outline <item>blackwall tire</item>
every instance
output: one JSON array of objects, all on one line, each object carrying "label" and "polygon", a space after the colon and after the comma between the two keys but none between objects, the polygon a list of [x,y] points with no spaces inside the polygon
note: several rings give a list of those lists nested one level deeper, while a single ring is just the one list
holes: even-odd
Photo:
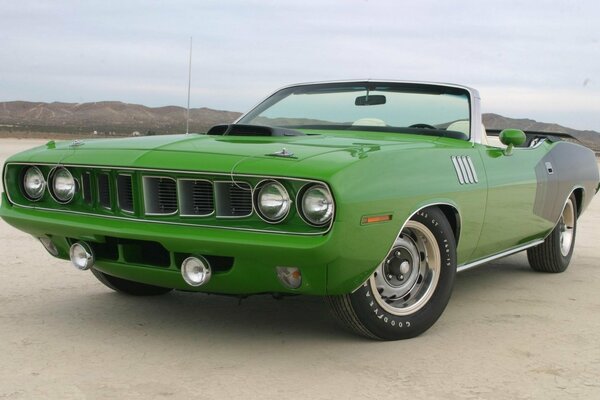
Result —
[{"label": "blackwall tire", "polygon": [[103,284],[111,289],[121,293],[136,296],[153,296],[165,294],[173,290],[171,288],[167,288],[144,284],[115,277],[104,273],[92,268],[91,271],[94,276]]},{"label": "blackwall tire", "polygon": [[532,269],[539,272],[554,273],[560,273],[565,271],[569,266],[573,253],[575,242],[577,226],[577,203],[574,194],[571,194],[564,207],[559,221],[554,229],[542,244],[527,250],[528,261]]},{"label": "blackwall tire", "polygon": [[384,340],[395,340],[411,338],[419,335],[431,327],[441,315],[449,301],[453,289],[456,272],[456,245],[453,231],[443,213],[438,208],[432,207],[417,212],[406,224],[390,252],[367,281],[351,294],[336,296],[329,296],[327,299],[333,314],[341,323],[354,332],[370,338]]}]

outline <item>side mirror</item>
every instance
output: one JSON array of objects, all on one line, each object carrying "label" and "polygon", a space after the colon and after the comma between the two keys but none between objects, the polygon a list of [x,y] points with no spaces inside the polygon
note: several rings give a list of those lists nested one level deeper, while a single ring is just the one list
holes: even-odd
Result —
[{"label": "side mirror", "polygon": [[512,154],[513,149],[515,146],[519,146],[524,143],[526,139],[526,135],[522,130],[514,129],[505,129],[500,132],[499,138],[502,144],[506,145],[507,147],[505,150],[504,154],[508,156]]}]

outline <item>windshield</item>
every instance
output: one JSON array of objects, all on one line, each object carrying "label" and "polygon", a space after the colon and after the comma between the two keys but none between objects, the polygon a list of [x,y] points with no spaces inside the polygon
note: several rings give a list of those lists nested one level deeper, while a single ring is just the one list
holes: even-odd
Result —
[{"label": "windshield", "polygon": [[397,83],[366,83],[339,83],[298,86],[284,89],[274,94],[242,118],[238,123],[300,129],[343,129],[387,131],[413,133],[435,134],[469,140],[469,121],[470,105],[468,92],[464,89],[433,85]]}]

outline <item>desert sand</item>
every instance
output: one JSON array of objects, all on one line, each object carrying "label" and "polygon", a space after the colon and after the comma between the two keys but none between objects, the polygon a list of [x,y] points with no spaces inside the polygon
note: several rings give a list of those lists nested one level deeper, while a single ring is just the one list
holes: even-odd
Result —
[{"label": "desert sand", "polygon": [[[336,327],[322,298],[300,296],[277,301],[268,296],[255,296],[239,302],[233,298],[176,292],[162,297],[137,298],[116,294],[97,282],[91,273],[77,271],[67,261],[53,259],[36,240],[0,221],[0,399],[142,399],[155,398],[178,399],[290,399],[408,398],[529,399],[600,399],[600,200],[596,199],[580,220],[575,253],[570,268],[564,274],[542,274],[531,271],[523,253],[458,274],[452,299],[440,320],[420,338],[399,342],[375,342],[357,337]],[[45,142],[38,140],[0,139],[0,162],[16,152]]]}]

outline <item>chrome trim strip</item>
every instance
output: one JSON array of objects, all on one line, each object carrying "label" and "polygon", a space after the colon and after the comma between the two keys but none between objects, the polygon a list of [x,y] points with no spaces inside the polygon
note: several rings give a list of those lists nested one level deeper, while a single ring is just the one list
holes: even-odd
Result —
[{"label": "chrome trim strip", "polygon": [[257,233],[282,234],[302,236],[322,236],[329,232],[331,226],[327,231],[311,232],[297,232],[283,231],[260,229],[229,227],[218,225],[210,225],[175,222],[154,220],[117,216],[88,213],[69,210],[63,210],[40,207],[25,206],[13,203],[17,207],[38,211],[42,211],[80,215],[102,218],[119,220],[123,220],[142,223],[150,223],[183,226],[188,227],[209,228],[242,231]]},{"label": "chrome trim strip", "polygon": [[[332,228],[335,215],[335,198],[334,201],[334,215],[329,224],[324,226],[325,230],[317,232],[297,232],[246,228],[230,227],[214,225],[196,224],[145,219],[114,216],[66,210],[62,210],[42,207],[35,207],[16,203],[11,197],[6,184],[6,177],[9,165],[56,165],[56,163],[13,162],[5,163],[3,178],[4,186],[4,190],[10,203],[17,207],[61,213],[67,213],[79,215],[87,215],[102,218],[133,221],[144,223],[152,223],[205,228],[223,229],[261,233],[280,234],[303,236],[318,236],[327,234]],[[131,171],[165,172],[192,175],[203,175],[226,176],[280,179],[303,182],[320,184],[325,186],[332,193],[328,183],[321,181],[307,178],[303,178],[276,176],[249,174],[238,174],[198,171],[174,170],[116,166],[115,167],[97,166],[81,164],[60,164],[66,166],[84,168],[92,168],[106,171],[108,169],[125,169]]]},{"label": "chrome trim strip", "polygon": [[[116,166],[103,166],[83,164],[65,164],[61,163],[60,165],[66,167],[89,168],[104,170],[121,170],[134,171],[172,173],[194,175],[208,175],[232,177],[244,177],[280,179],[307,182],[320,183],[326,185],[325,182],[309,178],[302,178],[273,175],[245,174],[225,172],[199,171],[168,169],[162,169],[138,167]],[[5,164],[5,166],[14,165],[36,165],[56,166],[58,163],[38,162],[9,162]],[[233,183],[236,181],[230,180],[228,181]]]},{"label": "chrome trim strip", "polygon": [[457,156],[457,160],[465,181],[465,184],[470,184],[471,182],[471,180],[467,171],[467,169],[465,165],[461,156]]},{"label": "chrome trim strip", "polygon": [[461,272],[491,261],[511,255],[527,249],[538,245],[544,242],[544,239],[539,239],[528,243],[496,254],[474,261],[470,263],[464,264],[457,267],[457,272]]},{"label": "chrome trim strip", "polygon": [[472,172],[470,168],[467,159],[469,158],[466,156],[461,156],[460,158],[461,162],[465,169],[465,170],[467,173],[468,180],[470,184],[476,183],[475,182]]},{"label": "chrome trim strip", "polygon": [[472,171],[474,182],[477,183],[479,182],[475,167],[470,156],[467,156],[467,161],[471,171]]},{"label": "chrome trim strip", "polygon": [[451,156],[451,159],[454,165],[455,170],[460,184],[462,185],[465,184],[465,180],[462,174],[462,172],[459,165],[458,164],[457,157],[455,156]]}]

